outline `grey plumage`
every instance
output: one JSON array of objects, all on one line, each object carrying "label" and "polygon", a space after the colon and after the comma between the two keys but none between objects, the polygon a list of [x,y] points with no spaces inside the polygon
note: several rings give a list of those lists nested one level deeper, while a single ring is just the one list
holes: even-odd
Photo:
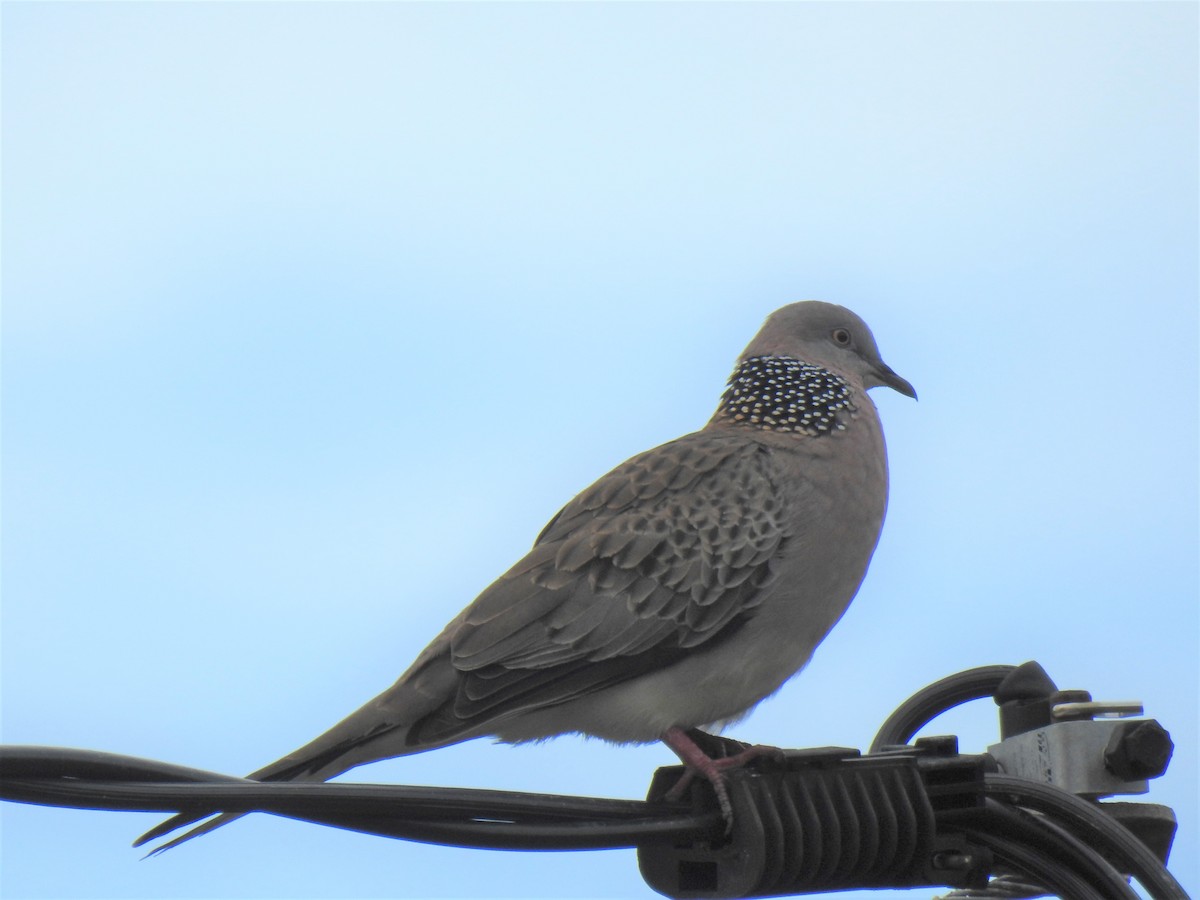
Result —
[{"label": "grey plumage", "polygon": [[[883,363],[869,329],[857,316],[840,306],[812,301],[786,306],[772,314],[742,355],[712,419],[703,429],[631,458],[575,497],[546,526],[530,551],[451,622],[392,687],[309,744],[249,776],[261,780],[325,780],[362,763],[418,752],[487,734],[515,743],[575,731],[618,742],[668,741],[682,729],[735,720],[805,666],[814,649],[844,612],[863,579],[882,526],[887,500],[887,469],[883,435],[867,388],[885,385],[915,398],[913,388]],[[197,820],[181,814],[140,837],[139,845]],[[161,847],[172,846],[237,816],[222,815]]]}]

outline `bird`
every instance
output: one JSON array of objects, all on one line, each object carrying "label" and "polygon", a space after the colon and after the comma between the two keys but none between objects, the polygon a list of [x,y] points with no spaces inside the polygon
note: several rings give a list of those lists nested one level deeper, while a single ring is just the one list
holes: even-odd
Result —
[{"label": "bird", "polygon": [[[884,434],[868,389],[885,386],[916,400],[914,387],[886,364],[865,321],[843,306],[810,299],[783,306],[770,315],[739,357],[711,418],[701,429],[629,458],[573,498],[545,526],[529,551],[449,622],[392,686],[306,745],[247,776],[258,781],[323,782],[359,765],[487,736],[517,744],[576,732],[620,744],[663,742],[684,762],[688,773],[712,783],[728,823],[732,814],[724,773],[764,751],[757,747],[715,760],[696,743],[702,729],[719,729],[741,718],[803,668],[858,592],[881,533],[889,492]],[[178,814],[138,838],[137,847],[191,824],[195,827],[151,851],[160,853],[244,814]]]}]

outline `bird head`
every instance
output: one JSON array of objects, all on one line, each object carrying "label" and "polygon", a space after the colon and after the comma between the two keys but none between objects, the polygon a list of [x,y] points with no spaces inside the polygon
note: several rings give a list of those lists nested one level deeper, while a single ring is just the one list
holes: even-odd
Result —
[{"label": "bird head", "polygon": [[865,389],[884,385],[916,400],[917,394],[912,385],[893,370],[882,359],[872,334],[864,321],[851,311],[839,305],[818,301],[803,301],[786,305],[772,313],[742,354],[740,360],[762,357],[787,357],[826,368]]}]

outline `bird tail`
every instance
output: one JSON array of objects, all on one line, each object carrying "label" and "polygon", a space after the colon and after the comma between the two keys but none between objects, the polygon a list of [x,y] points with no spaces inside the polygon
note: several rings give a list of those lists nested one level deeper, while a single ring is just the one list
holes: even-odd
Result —
[{"label": "bird tail", "polygon": [[[444,666],[434,665],[416,666],[392,687],[306,745],[247,776],[250,780],[263,781],[323,782],[363,763],[421,752],[462,739],[454,738],[432,742],[409,742],[409,733],[413,725],[443,703],[449,689],[451,697],[456,677],[447,660]],[[164,821],[139,837],[132,846],[140,847],[185,826],[200,823],[183,834],[153,849],[147,856],[153,856],[224,825],[246,814],[246,813],[182,812]]]},{"label": "bird tail", "polygon": [[[324,782],[364,762],[392,755],[402,755],[403,751],[361,758],[363,746],[381,734],[363,734],[353,737],[346,734],[347,727],[358,713],[303,747],[246,777],[258,781]],[[153,856],[194,838],[212,831],[240,817],[246,813],[190,813],[184,812],[169,818],[139,837],[132,846],[139,847],[156,840],[178,829],[198,822],[202,823],[154,849],[148,855]],[[401,733],[388,735],[397,739],[396,743],[402,745],[405,736]]]}]

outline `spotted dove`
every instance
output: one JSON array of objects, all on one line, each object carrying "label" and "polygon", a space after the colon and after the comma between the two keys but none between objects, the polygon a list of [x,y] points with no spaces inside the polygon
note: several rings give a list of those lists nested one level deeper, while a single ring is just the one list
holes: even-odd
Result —
[{"label": "spotted dove", "polygon": [[[664,740],[689,766],[714,783],[724,804],[723,760],[712,760],[693,742],[689,729],[737,720],[806,665],[817,645],[843,614],[863,579],[882,527],[887,501],[887,462],[880,422],[866,389],[885,385],[915,399],[915,389],[883,362],[865,322],[841,306],[811,301],[787,305],[771,315],[740,357],[713,418],[700,430],[630,458],[576,496],[543,529],[530,552],[484,591],[439,634],[394,685],[310,743],[249,776],[266,781],[323,781],[361,764],[489,735],[512,743],[577,732],[620,743]],[[201,818],[186,814],[173,817],[138,839],[140,845]],[[165,849],[236,817],[226,813],[159,847]]]}]

